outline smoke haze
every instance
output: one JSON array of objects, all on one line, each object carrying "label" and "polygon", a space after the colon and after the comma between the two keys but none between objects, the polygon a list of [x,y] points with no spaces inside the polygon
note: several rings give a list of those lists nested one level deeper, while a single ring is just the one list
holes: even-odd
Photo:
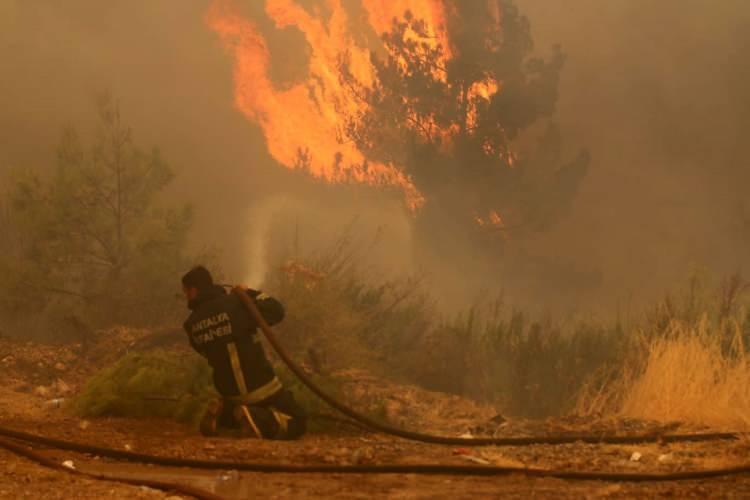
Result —
[{"label": "smoke haze", "polygon": [[[583,146],[590,150],[593,163],[568,216],[555,229],[520,244],[538,259],[523,263],[507,262],[512,275],[506,292],[539,307],[589,305],[610,307],[631,295],[638,301],[651,298],[683,280],[693,266],[705,266],[718,274],[740,269],[750,261],[750,204],[745,193],[750,177],[744,138],[750,124],[750,70],[746,62],[750,44],[750,4],[744,1],[672,0],[517,0],[521,11],[529,17],[537,51],[544,55],[559,42],[567,58],[559,91],[558,119],[569,153]],[[0,173],[27,167],[48,168],[54,164],[55,150],[63,125],[91,126],[94,116],[93,95],[108,88],[120,99],[123,113],[141,146],[157,145],[179,174],[170,194],[195,204],[198,217],[195,245],[219,247],[226,275],[260,281],[270,248],[258,241],[279,225],[288,239],[298,231],[299,244],[313,248],[330,240],[358,215],[364,238],[380,229],[386,244],[377,257],[397,272],[421,266],[411,258],[408,217],[393,198],[368,189],[323,186],[278,166],[268,155],[260,130],[234,109],[231,59],[203,19],[210,2],[197,0],[178,2],[72,0],[63,4],[7,0],[0,2],[0,136]],[[279,80],[293,79],[304,58],[304,43],[293,33],[275,38],[271,55],[289,53],[274,73]],[[489,282],[461,282],[461,273],[453,269],[426,269],[450,277],[461,295],[493,285]]]},{"label": "smoke haze", "polygon": [[538,50],[560,41],[568,57],[560,88],[559,116],[567,144],[587,144],[595,160],[569,218],[547,237],[553,251],[597,262],[604,274],[603,289],[651,295],[684,280],[691,267],[705,266],[717,273],[735,272],[748,264],[746,190],[749,162],[742,138],[747,130],[750,102],[750,73],[745,62],[750,44],[747,28],[750,18],[750,5],[741,1],[711,2],[698,0],[652,2],[640,0],[522,1],[518,5],[530,18]]}]

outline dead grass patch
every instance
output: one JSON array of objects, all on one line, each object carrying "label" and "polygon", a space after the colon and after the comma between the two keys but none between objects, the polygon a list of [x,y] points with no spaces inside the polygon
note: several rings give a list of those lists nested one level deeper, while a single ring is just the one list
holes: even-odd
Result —
[{"label": "dead grass patch", "polygon": [[600,390],[587,390],[578,406],[581,413],[606,413],[612,411],[625,417],[666,422],[678,421],[690,424],[720,428],[747,429],[750,422],[750,371],[742,341],[742,332],[737,324],[726,322],[718,326],[711,324],[705,317],[693,326],[673,320],[663,335],[651,336],[645,347],[644,355],[625,365],[621,374]]}]

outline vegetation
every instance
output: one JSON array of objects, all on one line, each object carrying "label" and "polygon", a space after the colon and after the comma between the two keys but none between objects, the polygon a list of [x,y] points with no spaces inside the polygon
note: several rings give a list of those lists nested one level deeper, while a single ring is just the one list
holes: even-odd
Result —
[{"label": "vegetation", "polygon": [[36,313],[59,311],[66,316],[84,316],[86,321],[99,325],[149,323],[163,318],[166,305],[174,303],[175,277],[188,266],[185,245],[192,219],[190,206],[167,207],[160,196],[173,178],[172,170],[156,148],[146,152],[137,145],[132,130],[123,122],[119,106],[111,96],[103,95],[98,102],[99,126],[91,143],[87,147],[73,127],[65,130],[58,148],[57,167],[51,175],[44,176],[32,171],[25,171],[14,180],[0,223],[11,237],[4,242],[9,259],[2,264],[9,268],[3,273],[4,303],[0,305],[7,316],[23,316],[31,303]]},{"label": "vegetation", "polygon": [[132,353],[125,356],[114,365],[102,371],[89,381],[82,392],[73,403],[74,412],[82,416],[156,416],[175,419],[180,421],[197,424],[209,400],[215,396],[210,369],[203,359],[195,355],[188,355],[157,350],[146,353]]},{"label": "vegetation", "polygon": [[537,321],[499,301],[479,305],[453,319],[423,290],[419,278],[412,277],[384,280],[363,271],[358,265],[362,255],[344,236],[332,249],[304,260],[287,262],[277,266],[267,287],[284,299],[288,311],[287,318],[278,328],[281,337],[297,357],[321,373],[331,373],[344,368],[365,368],[380,376],[417,384],[430,389],[466,395],[496,404],[502,411],[529,416],[541,416],[560,413],[572,408],[582,384],[590,375],[618,363],[627,337],[618,324],[610,325],[587,321],[557,323],[551,320]]},{"label": "vegetation", "polygon": [[746,295],[749,285],[736,274],[717,287],[711,288],[706,279],[695,275],[683,294],[666,298],[649,313],[640,326],[631,333],[628,352],[616,372],[581,391],[577,411],[584,414],[613,414],[664,421],[679,421],[703,425],[724,426],[736,429],[746,427],[750,421],[750,372],[747,361],[750,333],[750,310]]},{"label": "vegetation", "polygon": [[[436,390],[464,394],[496,405],[501,412],[536,417],[575,412],[586,414],[619,414],[664,420],[676,418],[678,406],[693,407],[684,391],[723,399],[726,410],[733,403],[736,409],[721,414],[750,417],[750,399],[743,395],[750,383],[745,367],[745,353],[750,341],[750,314],[745,293],[749,288],[738,275],[715,287],[706,277],[696,273],[682,292],[668,296],[638,317],[612,321],[536,319],[499,301],[479,305],[453,318],[432,301],[414,277],[386,280],[363,272],[357,265],[361,255],[342,239],[333,249],[300,262],[289,262],[278,266],[269,286],[288,303],[288,317],[280,328],[285,343],[293,349],[297,358],[325,373],[348,367],[365,367],[383,377],[396,378]],[[700,412],[684,410],[678,419],[687,421],[706,420]],[[705,401],[704,408],[720,408],[719,400]]]},{"label": "vegetation", "polygon": [[[622,388],[615,396],[619,401],[619,405],[613,408],[616,412],[630,417],[656,420],[675,421],[739,429],[746,427],[750,421],[750,371],[744,346],[738,342],[729,350],[723,349],[720,341],[709,328],[709,320],[705,319],[697,325],[691,326],[677,322],[673,323],[662,338],[657,338],[650,343],[642,371],[618,381]],[[741,335],[737,330],[735,338],[739,342]]]},{"label": "vegetation", "polygon": [[[684,292],[669,296],[629,324],[589,320],[554,321],[550,318],[537,320],[498,301],[478,306],[451,319],[427,295],[416,278],[382,280],[363,271],[357,264],[362,253],[343,238],[330,250],[299,261],[287,261],[276,267],[266,288],[283,299],[289,315],[277,329],[284,344],[327,390],[339,395],[338,371],[350,368],[364,369],[386,379],[412,383],[435,390],[466,395],[495,405],[504,414],[537,418],[574,412],[591,416],[620,415],[629,417],[738,427],[750,417],[750,371],[747,367],[745,346],[750,345],[750,318],[744,294],[749,287],[737,276],[716,287],[699,274],[690,280]],[[194,419],[200,407],[194,403],[211,390],[205,361],[175,353],[131,354],[93,379],[76,406],[82,414],[152,415],[169,416],[188,421]],[[310,414],[326,414],[330,411],[282,366],[276,368]],[[138,394],[193,395],[178,402],[145,404]],[[378,413],[377,404],[361,410]]]}]

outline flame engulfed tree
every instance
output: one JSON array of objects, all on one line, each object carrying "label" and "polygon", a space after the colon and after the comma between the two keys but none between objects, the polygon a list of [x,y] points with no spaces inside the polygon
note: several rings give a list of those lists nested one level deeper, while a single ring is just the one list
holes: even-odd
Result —
[{"label": "flame engulfed tree", "polygon": [[[465,275],[467,266],[483,276],[509,277],[502,269],[507,266],[523,281],[542,267],[564,276],[568,284],[567,265],[533,252],[533,236],[553,226],[566,211],[589,164],[586,152],[567,162],[562,158],[561,136],[553,120],[563,57],[559,47],[547,58],[534,57],[529,24],[511,0],[267,0],[253,3],[253,9],[233,0],[214,0],[206,19],[233,57],[235,103],[239,111],[261,128],[271,158],[287,168],[301,170],[327,183],[359,183],[398,190],[415,217],[418,260],[437,258],[433,269],[459,269]],[[280,67],[304,68],[279,80]]]},{"label": "flame engulfed tree", "polygon": [[528,21],[511,1],[468,2],[449,0],[446,5],[449,48],[437,43],[429,25],[407,11],[402,19],[394,19],[391,30],[382,35],[383,51],[372,51],[371,61],[375,71],[374,82],[361,82],[356,78],[346,57],[340,63],[340,78],[355,98],[361,101],[360,112],[350,115],[343,132],[371,161],[400,166],[424,195],[426,204],[420,217],[433,227],[439,222],[452,237],[477,233],[476,228],[494,229],[495,234],[520,236],[549,228],[564,213],[588,167],[588,154],[582,151],[575,160],[565,163],[561,157],[561,137],[555,124],[548,121],[537,146],[531,150],[517,151],[517,144],[523,132],[553,115],[556,106],[558,81],[564,58],[558,46],[547,60],[531,56],[533,45]]}]

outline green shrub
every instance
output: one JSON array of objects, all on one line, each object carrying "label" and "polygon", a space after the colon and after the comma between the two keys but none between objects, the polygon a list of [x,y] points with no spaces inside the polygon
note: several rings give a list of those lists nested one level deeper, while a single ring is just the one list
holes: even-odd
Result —
[{"label": "green shrub", "polygon": [[129,353],[112,366],[101,371],[88,382],[82,392],[73,402],[73,409],[78,415],[87,417],[96,416],[161,417],[170,418],[195,425],[202,414],[208,401],[215,396],[210,368],[204,360],[196,355],[170,352],[158,350],[144,353]]}]

